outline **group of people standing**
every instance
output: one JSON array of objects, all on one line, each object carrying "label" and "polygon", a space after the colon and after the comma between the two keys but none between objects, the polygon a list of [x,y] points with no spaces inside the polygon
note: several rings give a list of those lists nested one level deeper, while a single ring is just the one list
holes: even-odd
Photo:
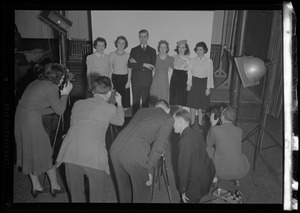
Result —
[{"label": "group of people standing", "polygon": [[105,38],[98,37],[94,42],[95,52],[87,57],[87,73],[88,91],[91,91],[92,82],[95,76],[108,76],[112,81],[114,89],[121,94],[124,108],[130,107],[130,84],[132,87],[132,108],[134,115],[140,107],[140,102],[142,102],[142,107],[147,107],[154,104],[156,100],[163,99],[167,101],[172,105],[191,108],[192,124],[195,124],[195,114],[197,109],[199,117],[199,124],[202,125],[202,111],[206,109],[210,104],[210,89],[214,88],[213,71],[213,61],[204,55],[209,51],[204,41],[197,43],[194,50],[198,56],[191,59],[189,58],[190,52],[187,40],[178,41],[175,50],[177,54],[173,56],[168,55],[169,49],[169,43],[165,40],[159,41],[157,49],[158,53],[156,55],[156,50],[148,45],[149,32],[144,29],[139,31],[139,35],[140,45],[131,49],[130,54],[125,51],[128,44],[126,37],[120,36],[116,39],[115,44],[117,50],[112,52],[107,56],[104,52],[107,45]]},{"label": "group of people standing", "polygon": [[[84,175],[89,179],[90,202],[103,202],[105,195],[104,190],[105,178],[113,169],[117,182],[116,186],[119,202],[150,202],[150,191],[153,181],[152,175],[156,164],[166,148],[172,128],[180,135],[179,150],[178,175],[182,202],[199,202],[202,196],[208,193],[213,180],[219,169],[212,157],[217,156],[220,137],[214,137],[214,133],[218,128],[212,128],[207,144],[202,134],[194,127],[196,110],[200,113],[209,106],[210,89],[214,87],[212,61],[204,55],[208,50],[204,42],[197,43],[194,50],[197,54],[196,58],[188,59],[189,48],[186,40],[177,41],[176,56],[172,57],[168,55],[169,45],[167,41],[160,41],[158,47],[158,53],[146,43],[150,35],[146,29],[139,31],[140,45],[133,48],[129,54],[123,50],[129,45],[125,37],[119,36],[115,42],[117,49],[108,56],[103,52],[107,44],[104,38],[97,38],[94,42],[94,46],[97,51],[87,57],[87,76],[89,96],[85,99],[79,100],[74,103],[71,114],[70,127],[64,139],[56,160],[56,165],[53,165],[53,149],[42,122],[42,115],[51,113],[62,114],[66,108],[67,96],[71,91],[73,86],[69,81],[65,82],[68,70],[62,65],[54,63],[47,64],[42,73],[26,89],[18,104],[15,116],[15,138],[17,146],[17,166],[22,167],[22,172],[29,175],[32,182],[32,197],[47,191],[40,184],[38,176],[46,171],[51,183],[50,194],[54,196],[67,191],[59,185],[56,176],[56,167],[65,163],[66,178],[72,202],[85,202]],[[132,85],[134,115],[129,122],[117,136],[113,142],[110,151],[106,149],[105,135],[109,124],[123,126],[125,118],[124,108],[130,107],[130,93],[128,87]],[[234,111],[228,116],[224,115],[221,120],[228,124],[234,118]],[[179,108],[172,116],[170,112],[170,105],[178,105]],[[233,140],[238,144],[241,136],[239,128]],[[115,88],[115,105],[109,102],[112,94]],[[206,150],[207,145],[215,148],[214,154]],[[155,98],[153,105],[149,107],[149,100],[151,96]],[[168,71],[173,72],[169,85]],[[191,108],[191,113],[184,109],[184,105]],[[109,167],[108,160],[110,156],[113,167]],[[237,145],[237,152],[241,153],[241,146]],[[141,98],[143,107],[139,110]],[[231,157],[228,165],[233,165]],[[235,162],[240,159],[234,158]]]}]

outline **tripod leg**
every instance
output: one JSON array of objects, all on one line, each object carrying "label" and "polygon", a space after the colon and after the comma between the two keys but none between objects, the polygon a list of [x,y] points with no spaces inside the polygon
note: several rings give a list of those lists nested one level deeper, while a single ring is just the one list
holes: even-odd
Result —
[{"label": "tripod leg", "polygon": [[163,176],[165,185],[167,190],[170,203],[172,203],[172,199],[170,189],[169,180],[168,176],[167,169],[165,161],[165,159],[163,159]]},{"label": "tripod leg", "polygon": [[161,189],[160,178],[162,175],[162,164],[161,159],[159,161],[158,168],[157,181],[158,179],[159,192]]},{"label": "tripod leg", "polygon": [[64,131],[64,122],[65,124],[64,119],[64,114],[61,115],[62,127],[62,131]]},{"label": "tripod leg", "polygon": [[44,188],[47,174],[46,173],[45,171],[43,182],[43,188]]},{"label": "tripod leg", "polygon": [[154,168],[153,177],[152,189],[151,196],[151,202],[153,202],[154,196],[155,185],[156,179],[156,170],[157,168],[156,167]]},{"label": "tripod leg", "polygon": [[258,132],[258,127],[255,128],[249,133],[248,134],[242,141],[243,143],[245,140],[249,140],[250,137],[256,133],[257,130]]},{"label": "tripod leg", "polygon": [[62,115],[60,115],[56,130],[56,131],[53,144],[53,149],[54,149],[57,137],[58,131],[62,117]]},{"label": "tripod leg", "polygon": [[254,156],[253,167],[253,171],[255,171],[256,163],[257,158],[260,152],[262,143],[263,135],[263,129],[261,128],[260,127],[256,142]]},{"label": "tripod leg", "polygon": [[265,127],[264,129],[265,131],[274,142],[281,148],[283,147],[280,145],[280,144],[272,135]]},{"label": "tripod leg", "polygon": [[[54,150],[56,142],[58,132],[60,124],[60,123],[62,116],[63,115],[60,115],[59,120],[57,126],[55,135],[52,148],[54,149],[52,150]],[[45,184],[46,176],[47,176],[45,172],[43,183],[43,188]]]}]

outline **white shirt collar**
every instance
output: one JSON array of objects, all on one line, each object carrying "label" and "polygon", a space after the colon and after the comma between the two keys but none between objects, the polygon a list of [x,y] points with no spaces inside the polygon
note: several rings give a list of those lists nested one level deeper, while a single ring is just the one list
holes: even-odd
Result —
[{"label": "white shirt collar", "polygon": [[105,54],[103,54],[105,53],[101,54],[97,52],[95,52],[95,55],[99,57],[104,57]]}]

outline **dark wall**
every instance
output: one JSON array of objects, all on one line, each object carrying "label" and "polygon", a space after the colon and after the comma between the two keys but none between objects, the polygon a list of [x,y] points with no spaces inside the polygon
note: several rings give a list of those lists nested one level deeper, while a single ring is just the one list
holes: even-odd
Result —
[{"label": "dark wall", "polygon": [[51,54],[53,62],[59,62],[59,40],[57,39],[44,39],[26,38],[22,38],[21,41],[21,47],[20,51],[27,51],[35,49],[42,49],[45,51],[49,51]]},{"label": "dark wall", "polygon": [[[247,13],[246,26],[245,30],[244,47],[243,51],[244,55],[248,56],[252,56],[260,58],[265,61],[267,61],[267,57],[270,37],[273,15],[273,11],[255,10],[249,10]],[[249,87],[249,90],[257,97],[261,99],[262,93],[263,83],[265,79],[261,79],[261,80],[259,85],[253,87]]]}]

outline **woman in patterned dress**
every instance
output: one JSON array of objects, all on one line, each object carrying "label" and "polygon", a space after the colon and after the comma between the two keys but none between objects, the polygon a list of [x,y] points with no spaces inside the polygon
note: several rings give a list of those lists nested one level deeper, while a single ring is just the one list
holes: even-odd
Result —
[{"label": "woman in patterned dress", "polygon": [[157,54],[156,62],[155,67],[153,79],[151,87],[150,94],[151,103],[155,103],[157,101],[155,100],[163,99],[169,102],[169,81],[168,72],[174,69],[174,58],[168,55],[169,49],[169,44],[166,40],[161,40],[158,45],[158,50],[159,54]]}]

